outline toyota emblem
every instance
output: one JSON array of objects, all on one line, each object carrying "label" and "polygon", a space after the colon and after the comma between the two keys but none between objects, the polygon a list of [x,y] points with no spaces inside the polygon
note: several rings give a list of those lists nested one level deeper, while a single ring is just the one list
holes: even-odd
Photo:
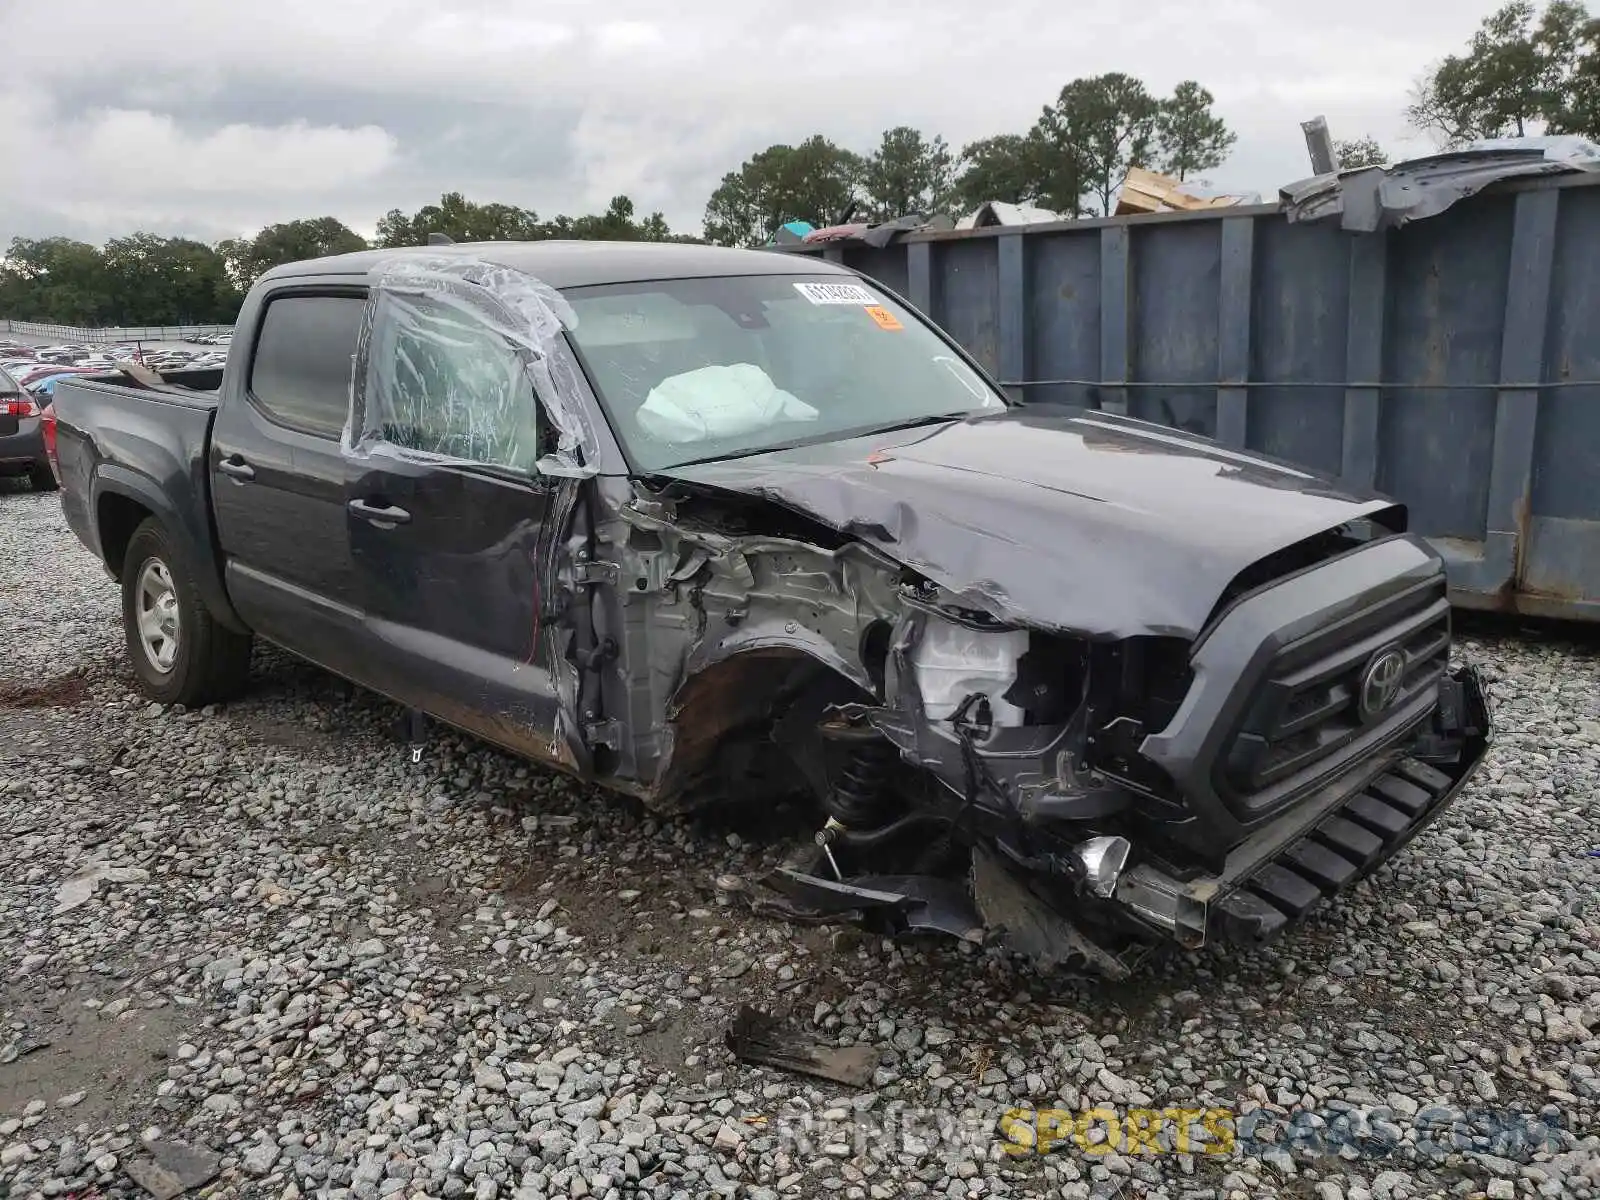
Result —
[{"label": "toyota emblem", "polygon": [[1398,647],[1387,647],[1377,652],[1368,662],[1361,676],[1358,697],[1359,716],[1364,723],[1378,718],[1391,706],[1401,687],[1406,667],[1406,656]]}]

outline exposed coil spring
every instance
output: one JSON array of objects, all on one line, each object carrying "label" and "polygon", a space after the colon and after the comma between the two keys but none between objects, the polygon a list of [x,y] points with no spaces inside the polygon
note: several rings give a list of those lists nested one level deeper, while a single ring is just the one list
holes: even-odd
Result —
[{"label": "exposed coil spring", "polygon": [[899,756],[898,749],[881,737],[852,744],[848,757],[823,805],[830,816],[849,829],[862,830],[874,828],[886,819],[889,799],[888,785]]}]

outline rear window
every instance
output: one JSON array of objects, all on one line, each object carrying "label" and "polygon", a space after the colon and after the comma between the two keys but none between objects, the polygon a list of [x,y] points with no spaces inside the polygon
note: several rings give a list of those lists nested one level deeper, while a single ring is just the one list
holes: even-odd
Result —
[{"label": "rear window", "polygon": [[337,438],[343,429],[348,409],[352,359],[365,302],[361,297],[290,295],[273,299],[267,304],[256,346],[249,386],[253,401],[271,418],[290,427],[322,437]]},{"label": "rear window", "polygon": [[21,391],[20,386],[16,379],[9,374],[4,368],[0,368],[0,393],[16,393]]}]

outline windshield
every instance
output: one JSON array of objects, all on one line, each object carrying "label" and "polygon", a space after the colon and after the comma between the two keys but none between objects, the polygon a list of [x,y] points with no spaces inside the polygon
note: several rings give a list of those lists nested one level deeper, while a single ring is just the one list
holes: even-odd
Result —
[{"label": "windshield", "polygon": [[573,289],[563,292],[578,317],[570,335],[613,426],[639,468],[650,471],[716,458],[844,437],[939,418],[1002,411],[1006,401],[927,325],[872,285],[845,276],[760,276],[659,281]]}]

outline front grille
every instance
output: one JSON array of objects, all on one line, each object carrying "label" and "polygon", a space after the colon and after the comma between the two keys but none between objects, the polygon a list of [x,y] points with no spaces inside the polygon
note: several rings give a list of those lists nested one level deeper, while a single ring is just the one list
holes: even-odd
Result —
[{"label": "front grille", "polygon": [[[1253,699],[1217,761],[1216,787],[1221,798],[1238,814],[1256,817],[1287,803],[1400,738],[1432,710],[1450,655],[1450,617],[1443,576],[1436,576],[1349,615],[1285,646],[1274,656]],[[1397,663],[1390,651],[1397,651],[1403,663],[1389,679],[1394,689],[1384,705],[1375,708],[1370,702],[1388,689],[1369,688],[1365,711],[1362,702],[1363,679],[1381,656],[1391,668]]]}]

